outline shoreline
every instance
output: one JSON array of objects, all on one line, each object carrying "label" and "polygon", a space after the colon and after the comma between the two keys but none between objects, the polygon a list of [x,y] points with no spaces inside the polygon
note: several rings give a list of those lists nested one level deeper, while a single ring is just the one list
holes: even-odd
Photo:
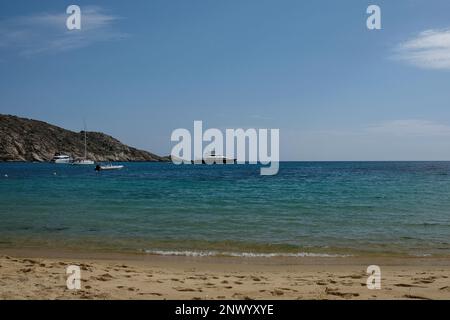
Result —
[{"label": "shoreline", "polygon": [[73,256],[82,258],[87,256],[92,257],[102,256],[106,258],[110,257],[113,258],[117,257],[128,259],[131,257],[155,257],[204,258],[202,259],[228,258],[262,260],[284,260],[301,261],[307,259],[323,259],[328,260],[333,259],[340,260],[344,259],[351,260],[365,260],[369,261],[382,259],[386,261],[402,260],[406,261],[411,260],[450,260],[450,252],[440,253],[420,253],[414,254],[406,252],[394,251],[359,250],[352,248],[328,248],[328,250],[323,250],[323,248],[299,248],[299,250],[262,250],[258,247],[254,250],[248,247],[244,248],[224,248],[212,247],[211,249],[185,248],[177,249],[172,246],[166,248],[160,247],[157,249],[141,249],[122,246],[117,247],[111,246],[102,246],[95,243],[77,243],[71,242],[70,245],[47,245],[47,243],[29,243],[21,241],[14,245],[7,245],[4,242],[0,247],[0,254],[7,253],[22,255],[36,255],[36,251],[43,257],[48,257]]},{"label": "shoreline", "polygon": [[[156,255],[90,252],[63,250],[54,250],[0,249],[0,299],[450,299],[450,258],[410,257],[395,258],[389,257],[348,257],[344,258],[326,257],[273,257],[269,258],[160,256]],[[66,269],[68,265],[80,265],[82,286],[80,290],[69,290],[66,286]],[[369,290],[366,286],[368,265],[380,265],[382,275],[381,280],[382,290]]]},{"label": "shoreline", "polygon": [[143,252],[121,251],[94,249],[82,250],[79,248],[41,248],[32,247],[28,248],[0,248],[0,256],[13,256],[19,258],[79,259],[82,260],[89,259],[111,261],[119,260],[128,261],[154,262],[157,261],[194,261],[197,263],[218,262],[228,264],[245,263],[266,265],[307,265],[316,264],[349,265],[382,264],[392,266],[409,265],[441,266],[450,266],[450,256],[419,256],[395,254],[375,253],[363,255],[324,255],[316,254],[301,256],[280,255],[270,256],[264,256],[252,255],[244,256],[224,255],[220,254],[216,255],[192,255],[170,254],[160,254],[142,251]]}]

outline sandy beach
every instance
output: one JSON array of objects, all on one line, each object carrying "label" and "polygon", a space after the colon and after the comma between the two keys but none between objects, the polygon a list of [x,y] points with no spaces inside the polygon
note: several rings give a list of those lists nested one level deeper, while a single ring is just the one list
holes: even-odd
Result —
[{"label": "sandy beach", "polygon": [[[183,257],[143,255],[124,255],[100,253],[82,253],[49,251],[4,250],[0,252],[0,299],[7,299],[450,299],[450,258],[388,258],[384,257],[358,258],[261,258],[203,257]],[[69,290],[66,286],[66,269],[67,265],[78,265],[81,269],[81,290]],[[372,264],[379,265],[382,273],[380,290],[369,290],[366,285],[367,276],[366,267]]]}]

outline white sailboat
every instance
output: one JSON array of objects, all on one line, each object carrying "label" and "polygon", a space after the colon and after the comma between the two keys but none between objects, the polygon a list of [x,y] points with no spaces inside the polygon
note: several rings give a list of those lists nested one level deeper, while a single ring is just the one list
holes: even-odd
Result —
[{"label": "white sailboat", "polygon": [[87,159],[87,139],[86,124],[84,124],[84,158],[75,160],[72,164],[75,165],[93,165],[95,164],[93,160],[91,160]]}]

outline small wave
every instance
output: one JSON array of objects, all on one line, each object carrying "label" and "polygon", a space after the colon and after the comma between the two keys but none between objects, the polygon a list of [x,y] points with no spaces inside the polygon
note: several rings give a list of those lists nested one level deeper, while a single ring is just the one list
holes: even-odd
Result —
[{"label": "small wave", "polygon": [[431,257],[432,255],[433,254],[425,253],[418,253],[414,254],[410,254],[411,256],[418,257]]},{"label": "small wave", "polygon": [[253,258],[264,257],[262,258],[281,257],[328,257],[332,258],[339,257],[350,257],[354,255],[350,255],[337,254],[317,253],[302,252],[296,253],[263,253],[241,252],[230,252],[208,251],[187,251],[189,250],[181,251],[152,250],[144,250],[144,252],[148,254],[170,256],[178,256],[197,257],[220,256],[240,257]]}]

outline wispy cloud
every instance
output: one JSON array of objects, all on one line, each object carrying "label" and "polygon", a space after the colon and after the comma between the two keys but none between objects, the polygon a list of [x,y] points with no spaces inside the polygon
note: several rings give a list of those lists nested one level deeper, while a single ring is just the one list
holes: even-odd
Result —
[{"label": "wispy cloud", "polygon": [[450,124],[420,119],[401,119],[384,121],[372,124],[363,124],[358,128],[342,128],[319,130],[284,130],[280,136],[282,146],[290,146],[281,149],[283,159],[322,160],[450,160]]},{"label": "wispy cloud", "polygon": [[0,21],[0,50],[4,51],[9,50],[23,56],[32,56],[38,54],[63,52],[88,46],[98,42],[112,41],[122,39],[128,35],[117,31],[112,27],[119,17],[105,13],[103,9],[99,7],[90,6],[88,7],[82,7],[82,26],[81,30],[67,30],[66,25],[66,20],[68,16],[65,12],[53,13],[37,13],[32,15],[15,17]]},{"label": "wispy cloud", "polygon": [[443,136],[450,136],[450,126],[445,124],[435,122],[427,120],[408,119],[410,120],[395,120],[378,123],[379,124],[370,125],[367,129],[368,132],[374,134],[380,134],[396,136],[424,137]]},{"label": "wispy cloud", "polygon": [[421,68],[432,69],[439,69],[450,70],[450,29],[432,29],[421,32],[413,38],[406,41],[398,45],[395,49],[395,53],[394,58],[401,60]]},{"label": "wispy cloud", "polygon": [[365,125],[359,128],[348,129],[344,128],[339,128],[332,130],[317,130],[310,132],[314,134],[325,136],[336,136],[340,137],[353,136],[378,138],[383,137],[402,138],[411,138],[426,137],[430,138],[437,137],[450,137],[450,125],[429,120],[415,119],[401,119],[397,120],[389,120]]}]

